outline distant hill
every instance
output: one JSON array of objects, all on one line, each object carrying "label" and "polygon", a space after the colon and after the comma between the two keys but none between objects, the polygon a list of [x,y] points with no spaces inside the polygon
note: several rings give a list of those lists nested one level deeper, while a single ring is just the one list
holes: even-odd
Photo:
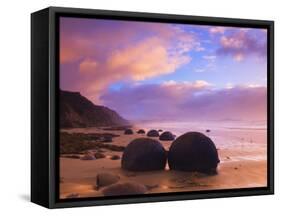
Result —
[{"label": "distant hill", "polygon": [[60,91],[60,126],[63,128],[86,127],[101,126],[116,126],[129,125],[130,123],[119,115],[118,113],[104,106],[95,105],[89,100],[78,92]]}]

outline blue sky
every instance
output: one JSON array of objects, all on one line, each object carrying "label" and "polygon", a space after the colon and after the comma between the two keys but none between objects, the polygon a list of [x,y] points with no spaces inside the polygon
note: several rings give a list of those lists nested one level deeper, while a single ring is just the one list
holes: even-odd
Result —
[{"label": "blue sky", "polygon": [[[202,49],[196,50],[191,50],[185,54],[191,57],[190,62],[181,66],[173,73],[152,78],[139,82],[145,84],[161,83],[168,80],[173,80],[178,82],[187,81],[193,82],[197,80],[204,80],[217,87],[218,88],[222,88],[231,85],[235,86],[238,85],[257,85],[266,86],[266,74],[267,68],[265,56],[259,56],[259,54],[251,53],[243,57],[243,59],[238,61],[232,58],[234,56],[219,54],[217,52],[220,48],[220,38],[222,37],[222,33],[210,33],[208,26],[178,25],[174,25],[179,28],[180,28],[186,32],[194,35],[201,42]],[[265,41],[266,39],[265,34],[261,32],[263,30],[257,29],[246,29],[248,35],[258,38],[256,40]],[[231,35],[244,30],[245,29],[240,28],[229,27],[224,30],[223,35]],[[129,83],[120,81],[110,85],[109,89],[116,90]]]}]

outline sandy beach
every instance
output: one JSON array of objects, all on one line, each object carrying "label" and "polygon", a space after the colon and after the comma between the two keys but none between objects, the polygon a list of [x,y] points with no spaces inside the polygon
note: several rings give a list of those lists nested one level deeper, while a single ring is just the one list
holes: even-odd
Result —
[{"label": "sandy beach", "polygon": [[[96,178],[98,173],[111,173],[120,177],[118,183],[127,182],[135,182],[144,185],[147,189],[147,193],[160,193],[184,191],[191,191],[257,187],[262,187],[267,185],[266,146],[266,130],[258,128],[230,128],[226,128],[213,130],[207,133],[202,129],[196,128],[201,132],[209,136],[215,143],[218,151],[220,162],[218,166],[218,175],[208,175],[196,172],[186,172],[170,170],[167,164],[165,170],[142,172],[132,172],[121,169],[121,159],[114,160],[110,159],[113,155],[122,157],[122,151],[115,151],[104,148],[99,149],[105,156],[105,158],[90,160],[84,160],[73,158],[68,158],[69,154],[61,154],[60,161],[60,198],[83,197],[92,197],[103,196],[102,190],[105,188],[96,188]],[[63,129],[60,131],[71,133],[81,133],[85,134],[90,133],[108,133],[118,135],[112,139],[111,145],[126,146],[134,139],[147,136],[143,134],[124,135],[124,130],[112,130],[94,127],[92,128],[83,128]],[[165,149],[168,151],[172,141],[160,141]],[[176,136],[180,135],[180,132],[175,131]],[[134,132],[140,128],[133,128]],[[157,137],[152,139],[160,140]],[[95,153],[97,149],[91,151]],[[142,127],[147,130],[148,128]],[[77,156],[83,156],[82,154]]]}]

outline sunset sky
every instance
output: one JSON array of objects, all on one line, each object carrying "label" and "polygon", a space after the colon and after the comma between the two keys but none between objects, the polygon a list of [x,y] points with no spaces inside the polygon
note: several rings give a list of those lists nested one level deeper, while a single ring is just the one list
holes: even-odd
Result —
[{"label": "sunset sky", "polygon": [[165,119],[201,119],[219,120],[223,119],[266,120],[266,64],[267,60],[266,45],[266,29],[259,29],[173,24],[104,20],[100,19],[70,18],[60,18],[60,86],[61,90],[77,91],[98,105],[103,105],[115,110],[124,117],[130,120]]}]

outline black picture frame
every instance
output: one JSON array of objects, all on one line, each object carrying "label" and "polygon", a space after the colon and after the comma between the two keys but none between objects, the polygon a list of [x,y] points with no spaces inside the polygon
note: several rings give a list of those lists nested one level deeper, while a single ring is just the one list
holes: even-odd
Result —
[{"label": "black picture frame", "polygon": [[[274,194],[274,21],[237,19],[210,17],[178,15],[147,13],[116,11],[85,9],[54,7],[50,7],[45,9],[32,13],[31,18],[31,201],[48,208],[55,208],[117,204],[151,202],[213,198],[243,196]],[[267,177],[268,183],[267,187],[250,188],[240,189],[230,189],[189,192],[177,192],[162,194],[136,195],[132,196],[112,197],[80,198],[76,198],[64,200],[59,200],[59,147],[58,143],[59,135],[58,130],[59,108],[59,42],[58,38],[59,30],[58,18],[62,16],[126,20],[151,22],[180,23],[206,25],[247,27],[258,28],[267,28],[267,48],[267,118],[268,133],[267,140]]]}]

